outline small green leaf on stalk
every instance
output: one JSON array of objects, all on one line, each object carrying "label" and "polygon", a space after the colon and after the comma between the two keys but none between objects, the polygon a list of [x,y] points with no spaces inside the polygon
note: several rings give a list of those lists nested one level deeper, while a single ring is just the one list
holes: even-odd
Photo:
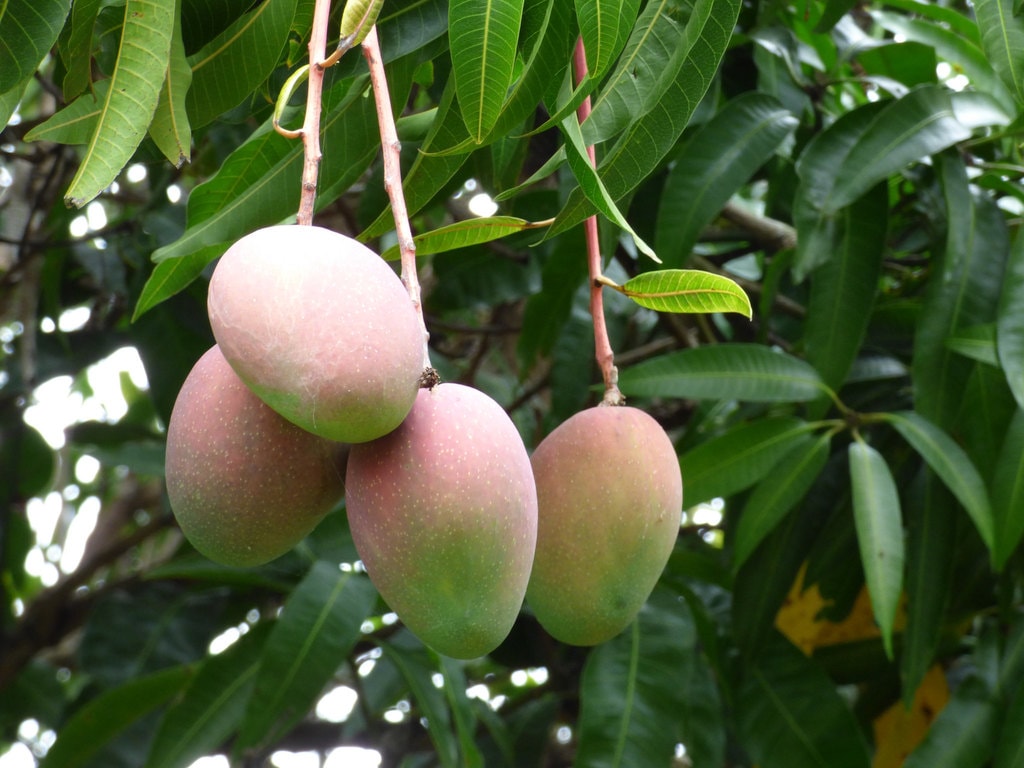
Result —
[{"label": "small green leaf on stalk", "polygon": [[[547,226],[551,221],[530,222],[520,218],[509,216],[495,216],[469,219],[457,222],[414,237],[417,255],[422,256],[440,253],[492,241],[522,231]],[[384,251],[381,256],[386,260],[397,260],[400,255],[400,248],[396,245]]]},{"label": "small green leaf on stalk", "polygon": [[300,67],[287,78],[278,95],[273,114],[273,123],[275,130],[289,138],[295,138],[302,134],[301,130],[281,129],[281,119],[294,91],[300,84],[308,79],[309,65],[307,64]]},{"label": "small green leaf on stalk", "polygon": [[345,5],[341,19],[339,48],[351,48],[360,44],[365,38],[377,20],[384,0],[349,0]]},{"label": "small green leaf on stalk", "polygon": [[600,281],[619,291],[641,306],[661,312],[687,313],[737,312],[748,318],[752,318],[752,308],[748,296],[738,284],[728,277],[700,270],[669,269],[643,273],[632,278],[621,286],[606,279]]}]

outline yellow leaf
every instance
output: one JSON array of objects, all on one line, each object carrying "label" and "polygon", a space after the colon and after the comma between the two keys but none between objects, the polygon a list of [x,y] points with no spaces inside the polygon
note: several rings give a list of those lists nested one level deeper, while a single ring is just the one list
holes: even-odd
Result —
[{"label": "yellow leaf", "polygon": [[898,768],[904,764],[905,759],[924,738],[936,717],[949,700],[949,690],[944,672],[940,665],[933,665],[925,675],[915,695],[911,708],[907,710],[899,700],[874,720],[873,727],[876,748],[872,768]]}]

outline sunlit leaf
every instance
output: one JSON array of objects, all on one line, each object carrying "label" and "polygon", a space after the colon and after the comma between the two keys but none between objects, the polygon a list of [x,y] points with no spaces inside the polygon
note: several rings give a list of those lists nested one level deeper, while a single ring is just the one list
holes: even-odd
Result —
[{"label": "sunlit leaf", "polygon": [[919,414],[913,412],[885,413],[884,418],[891,423],[922,457],[966,509],[987,547],[993,549],[994,529],[992,509],[984,482],[968,456],[945,432]]},{"label": "sunlit leaf", "polygon": [[762,345],[737,343],[683,350],[654,358],[620,372],[619,387],[627,395],[705,399],[734,399],[761,402],[814,400],[827,391],[816,371],[805,361]]},{"label": "sunlit leaf", "polygon": [[748,296],[738,284],[726,276],[698,270],[658,270],[637,275],[616,289],[643,307],[662,312],[691,313],[736,312],[748,318],[752,317],[752,309]]},{"label": "sunlit leaf", "polygon": [[[541,226],[513,216],[493,216],[468,219],[444,226],[414,237],[417,256],[422,256],[444,252],[492,241],[513,234]],[[385,250],[381,255],[385,260],[394,260],[399,258],[401,252],[397,244]]]},{"label": "sunlit leaf", "polygon": [[451,0],[449,12],[449,34],[453,68],[460,109],[469,134],[478,142],[482,141],[496,121],[512,78],[517,43],[524,4],[524,0]]},{"label": "sunlit leaf", "polygon": [[881,632],[887,654],[892,657],[892,642],[893,628],[903,583],[904,548],[902,519],[898,491],[885,459],[878,451],[861,441],[854,441],[849,448],[849,460],[854,516],[862,564],[875,618]]}]

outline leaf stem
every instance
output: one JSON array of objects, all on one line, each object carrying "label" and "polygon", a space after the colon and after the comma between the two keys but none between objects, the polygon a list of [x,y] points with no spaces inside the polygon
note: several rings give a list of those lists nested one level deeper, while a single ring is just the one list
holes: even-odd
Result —
[{"label": "leaf stem", "polygon": [[[608,336],[604,313],[602,287],[609,283],[602,273],[601,256],[597,216],[592,214],[584,223],[590,283],[590,308],[593,320],[596,359],[601,371],[605,387],[602,405],[621,405],[626,401],[617,385],[618,372],[614,362],[614,355]],[[581,36],[575,45],[574,58],[575,82],[577,88],[587,74],[586,54]],[[591,103],[588,95],[577,109],[577,120],[581,124],[590,116]],[[593,145],[588,145],[586,149],[591,165],[596,166],[596,154]]]},{"label": "leaf stem", "polygon": [[392,111],[388,86],[382,60],[376,28],[374,25],[362,42],[362,49],[368,65],[375,102],[382,148],[384,171],[384,185],[390,201],[396,228],[401,261],[401,279],[407,290],[423,330],[424,343],[423,360],[425,372],[432,370],[428,344],[429,336],[423,316],[420,285],[418,280],[416,260],[416,248],[412,233],[403,191],[400,161],[400,144]]},{"label": "leaf stem", "polygon": [[330,0],[316,0],[309,46],[309,61],[306,110],[301,133],[304,149],[304,163],[302,177],[300,202],[297,218],[298,225],[312,225],[321,154],[320,133],[321,104],[324,74],[324,69],[319,63],[325,58],[330,8]]}]

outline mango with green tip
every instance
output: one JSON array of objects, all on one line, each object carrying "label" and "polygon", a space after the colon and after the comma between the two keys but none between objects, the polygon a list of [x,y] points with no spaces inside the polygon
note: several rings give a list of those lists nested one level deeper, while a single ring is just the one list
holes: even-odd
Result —
[{"label": "mango with green tip", "polygon": [[244,382],[264,401],[290,421],[327,439],[350,443],[372,440],[396,428],[412,406],[424,365],[424,330],[406,290],[390,266],[364,245],[344,235],[316,226],[282,225],[257,230],[234,243],[219,260],[209,285],[208,308],[213,333],[226,358]]},{"label": "mango with green tip", "polygon": [[346,475],[347,512],[356,549],[378,591],[411,631],[436,652],[465,660],[488,654],[508,635],[522,605],[536,542],[537,498],[528,454],[515,427],[499,404],[476,389],[446,382],[431,389],[421,389],[413,409],[400,427],[381,439],[353,446]]},{"label": "mango with green tip", "polygon": [[216,345],[199,358],[179,392],[168,424],[166,452],[166,486],[171,508],[185,536],[198,551],[214,561],[233,566],[252,566],[269,562],[293,548],[340,500],[344,492],[342,466],[347,446],[320,438],[285,420],[253,394],[237,376]]},{"label": "mango with green tip", "polygon": [[577,413],[550,433],[537,447],[531,458],[538,494],[538,535],[535,559],[527,593],[527,603],[545,630],[557,640],[574,645],[596,645],[614,637],[629,625],[653,590],[673,548],[680,527],[683,489],[678,460],[672,443],[660,425],[644,411],[624,406],[599,406]]}]

